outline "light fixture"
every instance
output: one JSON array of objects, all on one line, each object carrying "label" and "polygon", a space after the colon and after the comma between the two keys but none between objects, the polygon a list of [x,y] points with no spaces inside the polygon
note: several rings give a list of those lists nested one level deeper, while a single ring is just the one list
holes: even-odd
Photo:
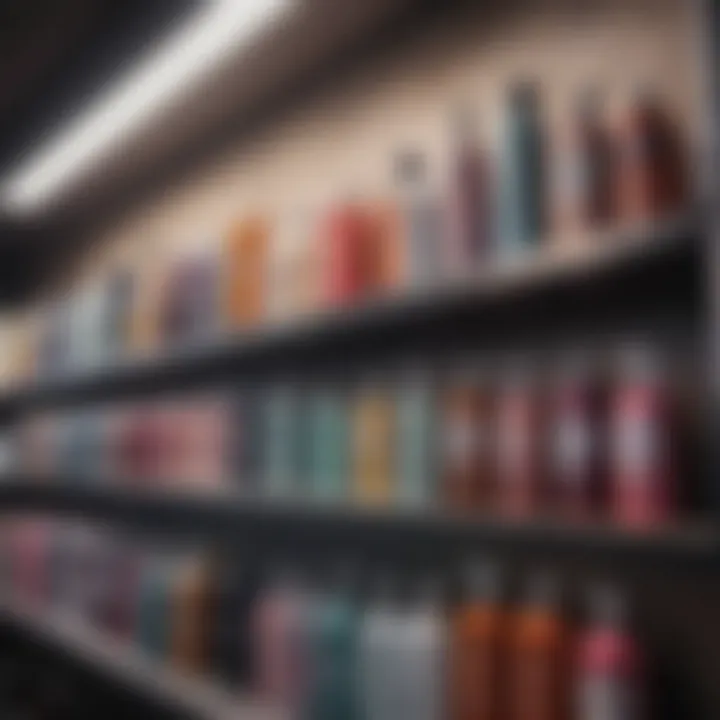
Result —
[{"label": "light fixture", "polygon": [[99,95],[76,119],[54,136],[7,178],[0,183],[0,207],[10,214],[27,215],[39,212],[56,199],[66,186],[81,178],[90,170],[99,166],[128,135],[141,129],[181,94],[200,87],[224,61],[252,36],[278,18],[292,0],[216,0],[204,3],[202,8],[178,29],[163,39],[151,54],[134,67],[115,84]]}]

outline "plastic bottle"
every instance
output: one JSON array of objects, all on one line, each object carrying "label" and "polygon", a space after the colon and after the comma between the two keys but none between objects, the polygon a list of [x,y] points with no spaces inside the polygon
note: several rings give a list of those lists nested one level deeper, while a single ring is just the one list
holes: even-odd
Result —
[{"label": "plastic bottle", "polygon": [[670,521],[677,513],[678,469],[676,415],[671,391],[658,354],[649,347],[627,347],[621,352],[618,362],[618,380],[611,402],[611,430],[610,453],[613,515],[618,522],[637,527],[655,526]]},{"label": "plastic bottle", "polygon": [[264,439],[262,444],[264,453],[263,484],[264,493],[269,497],[284,498],[299,494],[302,488],[303,464],[303,456],[307,449],[304,445],[304,432],[308,429],[302,424],[301,409],[301,400],[299,388],[291,383],[283,382],[271,388],[266,396],[263,411]]},{"label": "plastic bottle", "polygon": [[453,118],[453,161],[450,194],[449,235],[447,265],[451,275],[463,275],[482,264],[489,256],[492,249],[491,242],[492,221],[490,211],[492,204],[490,196],[490,166],[480,147],[476,114],[467,107],[457,109]]},{"label": "plastic bottle", "polygon": [[405,667],[403,640],[405,616],[400,605],[395,586],[387,576],[382,576],[377,583],[373,595],[363,614],[359,645],[359,689],[363,720],[392,720],[406,710],[403,696],[407,689],[404,677]]},{"label": "plastic bottle", "polygon": [[577,660],[578,674],[576,689],[576,717],[580,720],[643,720],[646,716],[644,693],[644,660],[642,651],[635,639],[626,629],[627,610],[624,598],[614,590],[606,588],[596,588],[590,597],[590,623],[579,640]]},{"label": "plastic bottle", "polygon": [[546,221],[543,150],[543,135],[541,125],[538,89],[534,84],[527,82],[513,84],[510,89],[507,100],[503,141],[501,155],[498,236],[500,250],[505,254],[537,246],[543,234]]},{"label": "plastic bottle", "polygon": [[462,605],[455,612],[452,622],[452,634],[450,654],[450,672],[451,684],[449,696],[451,720],[499,720],[504,717],[503,683],[507,680],[505,674],[508,646],[507,617],[499,605],[500,597],[499,580],[496,568],[486,563],[474,563],[465,570]]},{"label": "plastic bottle", "polygon": [[493,397],[487,380],[480,371],[471,370],[460,372],[449,378],[443,393],[442,404],[442,478],[444,503],[451,509],[465,511],[476,509],[489,509],[495,502],[495,473],[492,449],[494,436],[493,427]]},{"label": "plastic bottle", "polygon": [[683,210],[688,198],[688,158],[677,125],[657,95],[646,87],[636,88],[617,131],[617,171],[615,182],[617,211],[621,219],[629,221],[646,221]]},{"label": "plastic bottle", "polygon": [[423,369],[410,369],[404,373],[398,388],[397,403],[397,472],[398,484],[397,491],[399,504],[411,507],[431,507],[437,497],[438,486],[437,477],[438,469],[436,439],[436,402],[434,385],[429,373]]},{"label": "plastic bottle", "polygon": [[553,178],[553,231],[559,236],[581,235],[608,223],[612,215],[612,143],[602,121],[600,99],[597,91],[585,90],[576,98],[576,105],[556,147]]},{"label": "plastic bottle", "polygon": [[223,259],[223,279],[224,313],[225,319],[230,328],[254,326],[258,324],[264,319],[266,311],[266,282],[268,274],[270,237],[272,232],[272,224],[268,218],[256,214],[248,216],[235,223],[226,236],[224,244]]},{"label": "plastic bottle", "polygon": [[419,151],[404,151],[396,154],[394,164],[395,181],[402,209],[403,223],[402,275],[405,287],[413,289],[425,288],[437,282],[442,269],[442,261],[443,213],[439,197],[432,189],[429,182],[426,157]]},{"label": "plastic bottle", "polygon": [[585,520],[600,513],[607,494],[605,486],[607,465],[604,445],[606,425],[607,395],[597,374],[593,372],[587,359],[577,356],[563,362],[551,396],[550,404],[551,442],[550,465],[553,510],[565,518],[575,520]]},{"label": "plastic bottle", "polygon": [[376,381],[370,381],[361,388],[355,399],[353,414],[353,457],[355,496],[361,503],[373,505],[388,505],[394,496],[395,475],[396,429],[396,410],[393,399],[384,383]]},{"label": "plastic bottle", "polygon": [[275,571],[269,584],[257,596],[252,619],[253,635],[254,683],[263,698],[279,705],[295,717],[299,710],[305,685],[306,663],[308,659],[308,649],[306,645],[307,600],[295,574],[287,570]]},{"label": "plastic bottle", "polygon": [[341,568],[329,587],[314,594],[308,616],[309,638],[309,671],[300,716],[309,720],[357,720],[360,715],[360,705],[358,695],[358,672],[357,668],[360,621],[359,611],[345,577],[346,568]]},{"label": "plastic bottle", "polygon": [[508,695],[508,720],[567,720],[570,709],[569,695],[570,691],[568,653],[569,632],[560,612],[558,591],[554,581],[549,576],[541,575],[532,579],[524,607],[520,609],[512,622],[511,631]]},{"label": "plastic bottle", "polygon": [[443,720],[446,716],[447,684],[447,649],[448,639],[447,623],[442,602],[442,592],[438,578],[430,578],[421,589],[419,601],[406,611],[406,616],[401,626],[400,643],[402,653],[399,663],[401,711],[394,716],[412,717],[416,720]]},{"label": "plastic bottle", "polygon": [[539,380],[531,375],[531,370],[522,361],[510,369],[500,382],[497,392],[497,463],[499,502],[503,514],[525,517],[540,511],[545,508],[547,497],[547,484],[545,456],[545,398]]},{"label": "plastic bottle", "polygon": [[147,557],[142,563],[138,586],[137,607],[135,614],[137,642],[143,651],[159,659],[166,659],[170,653],[173,621],[172,586],[177,561],[173,557],[163,554]]},{"label": "plastic bottle", "polygon": [[335,383],[314,388],[313,396],[309,401],[309,455],[308,480],[312,487],[312,497],[322,501],[337,501],[347,497],[350,477],[350,437],[349,408],[345,391]]}]

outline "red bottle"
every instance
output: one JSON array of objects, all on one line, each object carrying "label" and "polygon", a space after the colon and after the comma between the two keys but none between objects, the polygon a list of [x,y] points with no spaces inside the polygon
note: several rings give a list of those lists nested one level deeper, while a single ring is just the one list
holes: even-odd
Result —
[{"label": "red bottle", "polygon": [[642,652],[635,639],[625,629],[625,605],[621,596],[610,590],[604,589],[595,591],[591,597],[591,623],[579,641],[577,658],[576,717],[582,720],[641,720],[645,717],[644,696],[644,660]]},{"label": "red bottle", "polygon": [[669,387],[661,369],[658,355],[647,350],[636,349],[624,351],[619,360],[619,379],[611,401],[610,418],[611,427],[610,450],[613,517],[620,523],[638,527],[657,525],[671,520],[676,511],[677,461],[674,445],[677,438],[674,426],[674,410]]},{"label": "red bottle", "polygon": [[501,382],[497,398],[497,468],[499,503],[502,511],[507,515],[524,516],[541,511],[546,502],[546,470],[543,454],[545,424],[544,419],[544,401],[539,383],[524,369],[515,369]]},{"label": "red bottle", "polygon": [[348,203],[334,208],[327,217],[324,226],[321,256],[324,272],[322,297],[325,304],[330,307],[345,306],[357,301],[368,289],[369,280],[368,276],[372,265],[371,252],[370,225],[367,217],[360,206]]}]

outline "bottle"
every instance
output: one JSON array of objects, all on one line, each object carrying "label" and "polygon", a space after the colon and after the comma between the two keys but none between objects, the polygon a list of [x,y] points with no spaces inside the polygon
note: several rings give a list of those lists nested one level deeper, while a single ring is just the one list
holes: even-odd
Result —
[{"label": "bottle", "polygon": [[603,485],[606,478],[604,443],[607,398],[599,378],[591,371],[587,359],[581,357],[569,358],[563,363],[552,393],[550,413],[551,437],[550,470],[552,486],[552,509],[566,519],[583,520],[600,515],[607,492]]},{"label": "bottle", "polygon": [[338,204],[331,209],[325,218],[321,232],[321,268],[323,268],[322,291],[323,305],[328,308],[345,308],[359,302],[367,293],[370,282],[373,259],[371,251],[372,235],[368,214],[358,202],[347,201]]},{"label": "bottle", "polygon": [[171,598],[173,577],[175,573],[176,559],[163,553],[146,557],[142,563],[138,586],[137,607],[135,613],[137,642],[144,652],[157,659],[167,659],[171,649],[172,628],[174,623],[172,602]]},{"label": "bottle", "polygon": [[444,216],[438,194],[431,188],[428,174],[426,157],[422,152],[410,150],[397,153],[394,160],[394,173],[396,186],[402,213],[402,283],[406,289],[419,289],[426,288],[437,282],[442,269],[441,243],[443,235],[443,224]]},{"label": "bottle", "polygon": [[646,221],[680,211],[687,201],[688,189],[687,151],[683,145],[678,127],[656,94],[647,88],[637,88],[628,105],[617,133],[616,148],[616,176],[615,181],[617,214],[624,221]]},{"label": "bottle", "polygon": [[269,219],[259,214],[247,216],[233,225],[225,238],[223,257],[223,288],[225,321],[230,329],[256,326],[262,322],[266,313],[266,281],[268,274],[270,243],[272,225]]},{"label": "bottle", "polygon": [[253,631],[254,684],[261,696],[275,705],[285,709],[293,718],[301,706],[308,655],[306,644],[306,625],[307,615],[306,598],[294,573],[287,570],[276,571],[269,584],[258,596],[254,607],[252,623]]},{"label": "bottle", "polygon": [[405,711],[403,700],[404,685],[403,670],[404,660],[402,639],[405,631],[404,626],[405,617],[398,605],[394,586],[388,578],[383,575],[378,582],[373,595],[362,616],[358,651],[359,695],[362,706],[362,717],[366,720],[392,720]]},{"label": "bottle", "polygon": [[308,615],[309,631],[309,669],[300,717],[315,720],[355,720],[359,717],[360,707],[357,689],[358,677],[358,640],[360,625],[360,616],[343,568],[326,589],[316,592]]},{"label": "bottle", "polygon": [[462,275],[484,263],[491,253],[491,222],[490,173],[489,164],[480,147],[477,137],[477,120],[474,112],[466,107],[456,111],[453,121],[453,159],[450,195],[449,221],[448,266],[451,275]]},{"label": "bottle", "polygon": [[225,553],[213,557],[211,577],[212,592],[209,609],[209,658],[215,675],[227,686],[234,689],[251,687],[254,677],[253,615],[259,592],[257,575],[251,563],[233,553]]},{"label": "bottle", "polygon": [[405,506],[430,508],[437,497],[437,474],[438,470],[436,440],[436,409],[434,387],[427,371],[420,369],[411,369],[405,372],[398,388],[397,403],[397,472],[398,484],[397,491],[399,503]]},{"label": "bottle", "polygon": [[525,604],[513,620],[511,630],[508,696],[508,720],[567,720],[569,711],[569,696],[568,629],[560,613],[557,588],[551,577],[540,575],[532,579]]},{"label": "bottle", "polygon": [[505,613],[499,605],[499,581],[496,569],[487,563],[474,563],[465,570],[464,587],[464,600],[453,616],[450,656],[450,720],[498,720],[503,717],[503,684],[506,679],[505,675],[508,637]]},{"label": "bottle", "polygon": [[230,412],[230,423],[229,460],[233,485],[244,495],[253,496],[259,495],[262,491],[263,460],[266,454],[264,443],[266,435],[263,426],[263,402],[262,391],[256,387],[246,386],[233,395]]},{"label": "bottle", "polygon": [[610,588],[596,588],[590,597],[591,621],[578,641],[576,696],[576,716],[582,720],[643,720],[646,716],[644,696],[644,661],[643,654],[636,640],[626,629],[627,611],[624,599],[621,594]]},{"label": "bottle", "polygon": [[539,380],[532,377],[528,368],[522,362],[509,369],[499,385],[497,399],[497,463],[499,502],[502,512],[507,515],[525,517],[545,509],[547,497],[545,458],[545,402]]},{"label": "bottle", "polygon": [[447,507],[456,510],[465,511],[490,508],[495,503],[495,475],[492,448],[494,443],[493,422],[493,398],[487,379],[482,377],[482,373],[474,371],[462,371],[449,379],[443,394],[442,405],[442,472],[443,494]]},{"label": "bottle", "polygon": [[395,717],[401,716],[421,720],[442,720],[446,717],[447,682],[447,626],[442,603],[442,596],[439,580],[431,577],[421,589],[419,602],[406,611],[406,617],[401,626],[401,641],[402,655],[399,662],[401,713],[396,713]]},{"label": "bottle", "polygon": [[607,224],[612,216],[612,187],[611,183],[612,143],[600,117],[600,99],[598,93],[592,90],[585,90],[578,96],[572,116],[556,146],[553,180],[553,196],[554,234],[560,237],[580,235]]},{"label": "bottle", "polygon": [[355,400],[353,415],[353,457],[355,496],[362,504],[388,506],[395,495],[394,459],[396,448],[396,409],[387,388],[382,383],[371,381],[360,390]]},{"label": "bottle", "polygon": [[171,598],[172,618],[171,656],[173,665],[185,671],[197,674],[202,673],[208,664],[209,635],[210,583],[208,567],[200,556],[188,556],[181,561],[178,567]]},{"label": "bottle", "polygon": [[618,380],[612,396],[610,410],[611,436],[610,440],[611,486],[613,516],[619,523],[636,527],[650,527],[670,521],[677,513],[676,500],[678,489],[678,455],[676,445],[678,435],[672,394],[658,352],[638,346],[625,348],[618,359]]},{"label": "bottle", "polygon": [[288,383],[282,383],[270,389],[266,397],[263,412],[264,436],[263,442],[264,460],[263,476],[264,493],[268,496],[277,498],[297,496],[301,487],[302,455],[307,449],[303,446],[303,429],[300,414],[300,397],[297,388]]},{"label": "bottle", "polygon": [[349,409],[344,390],[336,385],[331,384],[315,388],[310,403],[308,424],[310,433],[308,479],[311,484],[313,498],[323,501],[337,501],[346,498],[348,493],[350,466],[350,442]]},{"label": "bottle", "polygon": [[508,254],[537,246],[544,232],[545,213],[543,145],[538,89],[534,84],[527,82],[515,83],[510,89],[506,107],[504,134],[501,155],[498,237],[501,252]]}]

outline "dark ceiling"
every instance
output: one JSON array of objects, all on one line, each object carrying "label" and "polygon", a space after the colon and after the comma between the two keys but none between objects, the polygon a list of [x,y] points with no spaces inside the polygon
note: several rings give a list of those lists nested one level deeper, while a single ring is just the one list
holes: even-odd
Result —
[{"label": "dark ceiling", "polygon": [[[202,0],[31,0],[0,0],[0,177],[22,161],[24,155],[41,139],[82,109],[86,102],[128,64],[136,60],[176,23],[197,9]],[[42,268],[38,243],[32,242],[39,233],[47,234],[48,228],[23,227],[6,221],[0,221],[0,301],[18,297]]]}]

